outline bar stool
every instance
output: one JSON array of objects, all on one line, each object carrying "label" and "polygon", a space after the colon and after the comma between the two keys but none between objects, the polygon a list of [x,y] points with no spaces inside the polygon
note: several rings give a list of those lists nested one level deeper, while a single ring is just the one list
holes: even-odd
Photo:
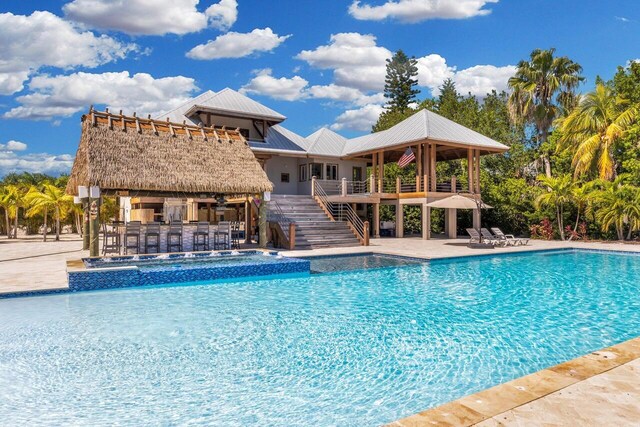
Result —
[{"label": "bar stool", "polygon": [[[145,237],[145,254],[154,253],[160,253],[161,227],[160,222],[151,222],[147,223]],[[153,252],[150,252],[150,249],[153,249]]]},{"label": "bar stool", "polygon": [[130,248],[131,250],[135,249],[135,253],[138,254],[140,253],[140,243],[141,225],[141,221],[132,221],[126,224],[124,239],[124,253],[128,255]]},{"label": "bar stool", "polygon": [[103,255],[115,253],[116,254],[120,254],[121,248],[121,237],[116,225],[108,225],[105,223],[102,224],[103,240]]},{"label": "bar stool", "polygon": [[217,250],[221,248],[224,249],[229,249],[230,244],[229,240],[230,224],[227,220],[219,223],[217,229],[214,233],[214,249]]},{"label": "bar stool", "polygon": [[197,227],[193,234],[193,250],[196,251],[200,250],[203,251],[209,251],[209,234],[210,234],[209,230],[210,226],[209,222],[205,221],[197,222]]},{"label": "bar stool", "polygon": [[169,226],[169,230],[167,234],[167,252],[183,252],[183,225],[181,221],[171,221]]},{"label": "bar stool", "polygon": [[240,222],[238,221],[233,221],[232,224],[232,245],[233,249],[240,249]]}]

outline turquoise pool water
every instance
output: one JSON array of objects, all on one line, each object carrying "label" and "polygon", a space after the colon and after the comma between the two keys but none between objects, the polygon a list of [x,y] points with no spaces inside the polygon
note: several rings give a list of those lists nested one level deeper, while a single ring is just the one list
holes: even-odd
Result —
[{"label": "turquoise pool water", "polygon": [[618,342],[640,335],[640,256],[572,251],[480,258],[317,275],[300,278],[93,292],[0,300],[0,419],[3,425],[258,425],[262,426],[329,425],[373,426],[384,423]]}]

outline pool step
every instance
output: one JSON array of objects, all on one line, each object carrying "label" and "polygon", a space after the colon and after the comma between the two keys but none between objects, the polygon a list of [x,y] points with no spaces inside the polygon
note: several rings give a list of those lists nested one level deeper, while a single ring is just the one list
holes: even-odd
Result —
[{"label": "pool step", "polygon": [[[296,224],[296,250],[334,247],[360,246],[360,243],[346,223],[341,221],[332,221],[318,204],[312,196],[296,195],[272,195],[272,201],[277,202],[281,212],[286,218]],[[275,211],[270,207],[270,216],[275,216]]]}]

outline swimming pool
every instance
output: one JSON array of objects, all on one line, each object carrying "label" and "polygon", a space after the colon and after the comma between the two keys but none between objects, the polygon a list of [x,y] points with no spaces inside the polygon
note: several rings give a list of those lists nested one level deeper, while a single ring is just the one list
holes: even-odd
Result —
[{"label": "swimming pool", "polygon": [[113,424],[130,425],[379,425],[639,335],[640,331],[640,256],[600,252],[562,251],[435,261],[407,266],[316,275],[300,278],[80,293],[0,300],[0,417],[5,425]]}]

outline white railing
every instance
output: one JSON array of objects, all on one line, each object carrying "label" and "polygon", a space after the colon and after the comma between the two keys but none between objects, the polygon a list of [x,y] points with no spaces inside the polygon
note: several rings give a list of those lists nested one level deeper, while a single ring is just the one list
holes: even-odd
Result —
[{"label": "white railing", "polygon": [[280,227],[285,237],[288,242],[290,240],[289,229],[289,225],[293,222],[288,218],[287,218],[277,201],[273,200],[269,202],[268,209],[268,216],[267,218],[269,222],[273,222],[277,223]]},{"label": "white railing", "polygon": [[330,180],[323,180],[315,179],[316,184],[322,188],[326,195],[338,195],[342,194],[342,181]]},{"label": "white railing", "polygon": [[358,239],[363,245],[368,246],[369,237],[368,225],[363,222],[362,220],[353,209],[350,204],[329,202],[327,194],[317,180],[312,178],[313,194],[314,196],[324,208],[327,213],[336,221],[346,221]]},{"label": "white railing", "polygon": [[346,185],[346,190],[347,194],[369,194],[370,192],[369,185],[369,181],[345,181]]}]

